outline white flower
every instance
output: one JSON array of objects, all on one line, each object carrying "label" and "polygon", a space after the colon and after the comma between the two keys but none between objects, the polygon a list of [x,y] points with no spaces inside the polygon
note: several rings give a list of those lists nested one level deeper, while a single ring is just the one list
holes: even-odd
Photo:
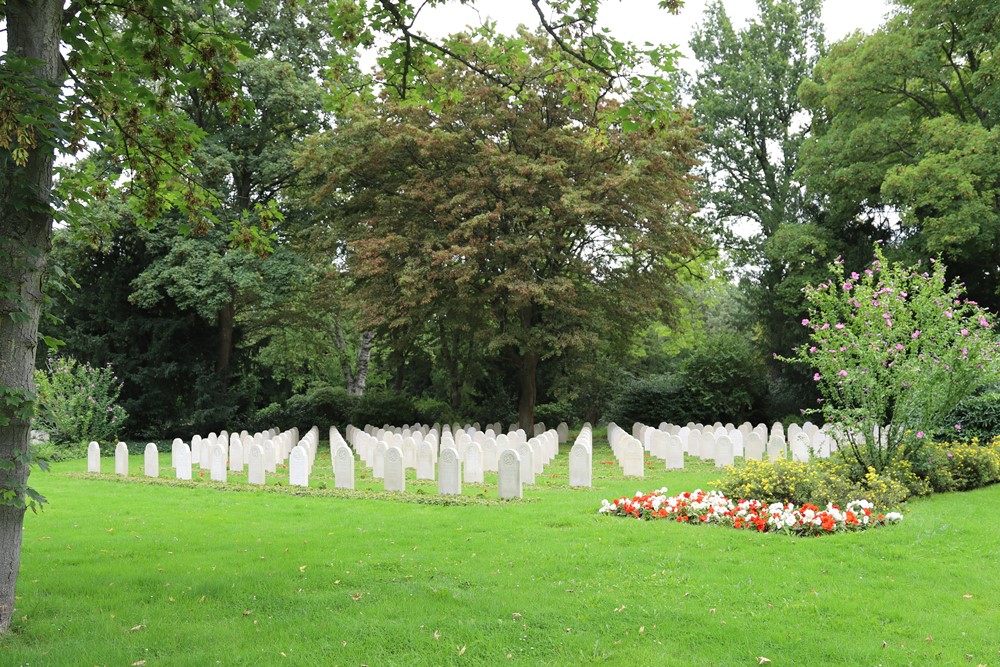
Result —
[{"label": "white flower", "polygon": [[901,521],[903,517],[902,513],[894,512],[890,512],[885,515],[885,519],[887,522],[894,523]]}]

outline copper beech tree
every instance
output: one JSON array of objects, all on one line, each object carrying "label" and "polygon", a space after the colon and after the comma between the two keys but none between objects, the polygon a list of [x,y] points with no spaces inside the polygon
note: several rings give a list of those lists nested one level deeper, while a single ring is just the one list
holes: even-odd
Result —
[{"label": "copper beech tree", "polygon": [[[416,94],[401,100],[393,88],[338,120],[337,129],[316,139],[301,160],[314,179],[313,205],[329,218],[331,232],[346,242],[345,258],[362,326],[377,332],[388,346],[405,344],[421,333],[430,338],[456,333],[475,340],[484,351],[503,356],[518,370],[520,427],[531,427],[536,397],[536,372],[541,359],[595,347],[602,337],[626,342],[638,328],[670,314],[677,275],[701,243],[690,221],[694,209],[691,171],[698,148],[695,130],[682,111],[647,120],[642,130],[624,131],[623,103],[588,84],[585,73],[565,69],[564,55],[545,34],[522,31],[513,39],[484,33],[451,41],[448,47],[473,59],[473,68],[446,59],[423,69],[415,91],[438,91],[433,104]],[[505,52],[503,60],[477,61],[478,54]]]}]

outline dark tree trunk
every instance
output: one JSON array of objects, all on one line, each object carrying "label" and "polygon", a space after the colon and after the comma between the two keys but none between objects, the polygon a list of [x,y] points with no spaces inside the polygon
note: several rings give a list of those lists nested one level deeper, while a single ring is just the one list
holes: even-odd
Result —
[{"label": "dark tree trunk", "polygon": [[536,373],[539,358],[537,354],[528,353],[520,356],[517,367],[518,371],[519,394],[518,417],[519,427],[524,430],[529,438],[533,436],[534,416],[534,409],[536,402]]},{"label": "dark tree trunk", "polygon": [[[49,249],[52,217],[50,204],[54,151],[52,144],[42,138],[30,151],[23,169],[15,166],[9,153],[5,154],[0,173],[0,292],[10,296],[0,299],[0,391],[7,400],[0,402],[0,460],[6,466],[0,469],[0,490],[14,492],[14,497],[0,501],[0,633],[8,629],[12,618],[19,565],[24,511],[24,489],[29,472],[24,460],[29,448],[30,403],[35,391],[33,376],[39,319],[43,300],[42,289],[43,274]],[[6,3],[7,38],[10,54],[39,61],[34,73],[40,79],[53,85],[48,89],[53,98],[47,110],[36,104],[39,114],[54,113],[58,106],[55,95],[61,81],[59,48],[63,4],[61,0],[11,0]]]},{"label": "dark tree trunk", "polygon": [[[367,377],[369,370],[371,351],[374,339],[374,332],[368,331],[361,333],[357,352],[355,356],[356,365],[355,369],[348,379],[347,389],[349,394],[357,396],[363,395],[366,387]],[[348,365],[348,371],[350,371],[349,364]]]},{"label": "dark tree trunk", "polygon": [[221,308],[218,315],[218,346],[216,360],[216,372],[225,376],[230,364],[233,347],[235,313],[234,312],[234,303],[231,301]]}]

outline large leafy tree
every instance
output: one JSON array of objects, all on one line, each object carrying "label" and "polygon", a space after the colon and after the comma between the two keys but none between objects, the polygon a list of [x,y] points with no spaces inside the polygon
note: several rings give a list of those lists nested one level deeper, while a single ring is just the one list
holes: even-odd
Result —
[{"label": "large leafy tree", "polygon": [[[214,206],[212,194],[198,186],[189,159],[204,134],[170,103],[183,91],[194,90],[225,112],[238,116],[248,108],[237,103],[235,65],[239,58],[238,41],[216,24],[216,18],[229,14],[212,1],[196,10],[163,0],[141,0],[122,4],[85,1],[66,3],[59,0],[9,0],[0,6],[0,19],[6,24],[8,51],[0,59],[0,333],[3,364],[0,368],[0,587],[0,633],[9,627],[13,609],[30,460],[28,440],[34,396],[32,374],[43,295],[42,286],[55,208],[52,189],[55,158],[98,144],[119,145],[120,174],[136,196],[133,215],[155,221],[164,208],[177,207],[187,215],[185,225],[197,229]],[[596,29],[597,0],[560,0],[552,5],[556,22],[550,22],[540,0],[532,0],[546,26],[559,37],[566,57],[589,65],[615,80],[619,57],[631,51]],[[408,71],[415,34],[408,18],[417,10],[408,2],[359,3],[345,0],[332,4],[341,25],[343,35],[360,41],[381,31],[404,34],[400,69]],[[65,189],[60,202],[71,223],[85,220],[88,202],[107,193],[103,179],[96,178],[80,187]],[[253,0],[244,4],[252,11],[263,3]]]},{"label": "large leafy tree", "polygon": [[[403,346],[424,332],[476,341],[486,351],[503,355],[518,372],[520,425],[530,427],[537,394],[536,373],[541,359],[595,346],[601,336],[624,342],[651,318],[669,315],[677,269],[691,257],[700,241],[691,226],[693,199],[691,172],[697,148],[693,127],[681,112],[661,118],[641,132],[624,132],[620,123],[600,125],[605,114],[619,119],[620,102],[593,94],[585,72],[568,70],[547,36],[522,31],[514,38],[483,33],[481,38],[459,37],[448,42],[449,49],[469,54],[475,72],[446,60],[422,71],[418,90],[449,91],[438,103],[417,105],[387,90],[373,108],[345,116],[335,132],[320,138],[302,160],[313,166],[317,184],[314,203],[328,202],[329,213],[348,242],[347,258],[364,324]],[[501,67],[481,59],[490,51],[505,53]]]},{"label": "large leafy tree", "polygon": [[995,308],[1000,302],[996,246],[1000,240],[1000,139],[996,125],[1000,112],[1000,81],[995,53],[1000,37],[1000,5],[970,1],[901,0],[895,15],[871,35],[857,34],[835,45],[818,65],[813,79],[802,86],[802,98],[816,118],[814,134],[804,147],[804,169],[811,187],[824,196],[824,205],[841,220],[887,219],[894,224],[892,212],[899,213],[896,240],[918,257],[940,254],[965,281],[972,297]]},{"label": "large leafy tree", "polygon": [[[857,244],[846,236],[858,236],[865,255],[870,247],[869,229],[846,234],[807,191],[798,170],[802,146],[811,131],[811,119],[798,96],[799,87],[810,75],[824,48],[820,0],[757,0],[758,14],[740,29],[733,25],[723,3],[717,0],[708,6],[705,20],[690,42],[700,66],[690,88],[696,120],[704,129],[701,139],[707,144],[703,186],[704,214],[728,243],[733,260],[744,267],[743,283],[760,323],[762,352],[788,351],[803,339],[800,329],[790,324],[800,319],[804,306],[801,289],[818,278],[829,260]],[[797,388],[791,393],[808,395],[813,390],[804,373],[773,363],[770,372],[775,376],[773,409],[783,415],[798,407],[781,398],[789,385]]]}]

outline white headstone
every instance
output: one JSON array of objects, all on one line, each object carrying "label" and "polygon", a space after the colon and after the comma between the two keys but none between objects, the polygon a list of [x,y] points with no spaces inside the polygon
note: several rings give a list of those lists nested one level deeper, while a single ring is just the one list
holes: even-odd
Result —
[{"label": "white headstone", "polygon": [[534,451],[532,446],[526,442],[518,446],[517,450],[521,466],[520,479],[522,484],[534,485],[535,481]]},{"label": "white headstone", "polygon": [[644,477],[644,450],[642,445],[636,438],[629,438],[622,444],[622,457],[623,475],[633,477]]},{"label": "white headstone", "polygon": [[263,449],[263,460],[265,472],[274,473],[276,472],[276,468],[278,453],[274,441],[270,439],[265,441]]},{"label": "white headstone", "polygon": [[579,441],[571,447],[569,458],[569,483],[570,487],[592,487],[592,453],[590,447]]},{"label": "white headstone", "polygon": [[402,452],[398,447],[393,446],[386,448],[384,456],[384,487],[386,491],[405,491],[405,468],[403,463]]},{"label": "white headstone", "polygon": [[744,459],[751,459],[761,461],[763,456],[764,446],[759,432],[755,431],[751,431],[745,436]]},{"label": "white headstone", "polygon": [[732,466],[734,462],[733,444],[728,435],[721,435],[717,438],[716,445],[716,458],[715,456],[716,467],[721,467]]},{"label": "white headstone", "polygon": [[811,441],[809,435],[800,430],[795,433],[791,440],[791,451],[793,461],[808,462],[810,458]]},{"label": "white headstone", "polygon": [[489,436],[483,446],[483,467],[484,471],[497,472],[498,454],[498,447],[495,439]]},{"label": "white headstone", "polygon": [[777,434],[770,436],[767,445],[767,452],[768,460],[774,460],[785,457],[785,442],[783,437]]},{"label": "white headstone", "polygon": [[568,441],[569,428],[567,422],[561,422],[557,427],[556,432],[557,430],[558,438],[560,444],[564,443]]},{"label": "white headstone", "polygon": [[200,435],[194,435],[191,440],[190,448],[192,464],[200,464],[200,457],[202,438]]},{"label": "white headstone", "polygon": [[446,448],[441,451],[438,463],[439,494],[444,495],[456,495],[461,493],[461,464],[458,458],[458,452],[454,449],[450,448]]},{"label": "white headstone", "polygon": [[334,461],[335,488],[355,489],[355,459],[352,450],[342,441],[342,443],[335,448]]},{"label": "white headstone", "polygon": [[498,462],[498,497],[503,498],[515,498],[519,499],[523,497],[523,491],[521,477],[521,463],[518,453],[510,448],[501,452]]},{"label": "white headstone", "polygon": [[192,472],[191,451],[187,444],[182,442],[177,449],[176,464],[176,478],[180,480],[192,480]]},{"label": "white headstone", "polygon": [[421,442],[416,448],[416,479],[425,480],[431,480],[435,479],[435,457],[433,447],[429,442]]},{"label": "white headstone", "polygon": [[183,441],[179,438],[174,438],[171,445],[171,456],[170,463],[171,467],[176,468],[176,452],[178,447]]},{"label": "white headstone", "polygon": [[265,484],[265,477],[264,450],[260,445],[254,444],[249,448],[248,459],[248,484]]},{"label": "white headstone", "polygon": [[467,447],[464,463],[464,481],[468,484],[482,484],[484,480],[483,458],[482,449],[479,444],[474,442]]},{"label": "white headstone", "polygon": [[292,449],[289,459],[289,486],[308,487],[308,453],[304,446],[298,445]]},{"label": "white headstone", "polygon": [[120,442],[116,445],[115,456],[115,470],[116,474],[126,476],[128,475],[129,463],[128,458],[129,454],[127,446],[125,442]]},{"label": "white headstone", "polygon": [[[242,473],[244,468],[244,446],[242,441],[231,444],[230,451],[229,450],[230,464],[230,471],[237,473]],[[252,440],[249,440],[250,445],[253,444]]]},{"label": "white headstone", "polygon": [[676,435],[668,435],[666,445],[666,469],[684,469],[684,457],[683,444],[680,437]]},{"label": "white headstone", "polygon": [[156,444],[152,443],[148,443],[145,448],[144,453],[144,474],[148,477],[159,477],[159,454]]},{"label": "white headstone", "polygon": [[716,454],[716,438],[713,432],[703,432],[701,440],[701,448],[700,457],[705,460],[709,460],[714,461]]},{"label": "white headstone", "polygon": [[384,479],[385,475],[385,455],[388,447],[384,440],[380,440],[375,444],[372,464],[373,470],[373,478],[380,479]]},{"label": "white headstone", "polygon": [[88,446],[88,472],[93,473],[101,473],[100,450],[99,444],[95,441],[91,441]]},{"label": "white headstone", "polygon": [[701,446],[702,436],[701,431],[695,428],[689,430],[688,437],[688,447],[687,451],[690,455],[700,457],[701,455]]},{"label": "white headstone", "polygon": [[213,481],[226,482],[227,474],[226,448],[221,442],[217,442],[217,444],[212,447],[211,466],[210,476]]}]

